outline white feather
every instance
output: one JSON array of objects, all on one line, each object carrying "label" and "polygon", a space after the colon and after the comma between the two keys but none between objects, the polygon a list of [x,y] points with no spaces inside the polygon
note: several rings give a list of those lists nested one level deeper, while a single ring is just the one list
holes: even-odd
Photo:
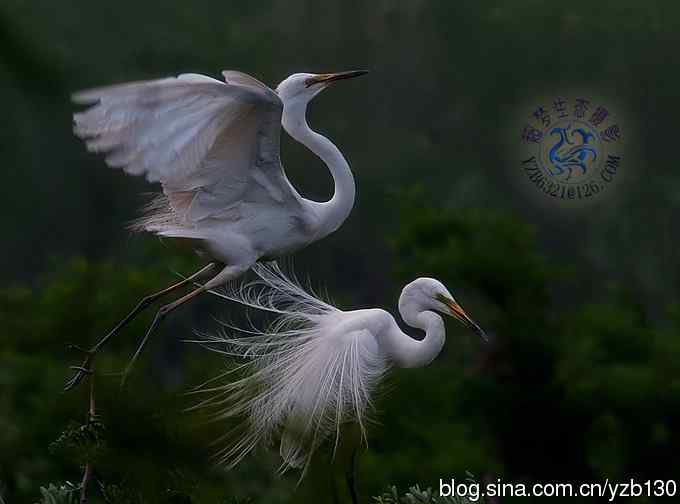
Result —
[{"label": "white feather", "polygon": [[[211,409],[214,420],[223,420],[234,417],[245,418],[245,422],[224,436],[228,443],[219,453],[219,461],[232,468],[259,445],[266,445],[280,439],[281,472],[291,467],[302,468],[302,477],[310,463],[312,455],[324,440],[333,437],[337,448],[342,423],[358,423],[364,442],[366,438],[366,418],[372,407],[372,398],[381,379],[390,366],[415,367],[428,365],[440,352],[445,342],[445,327],[441,314],[453,316],[484,338],[484,332],[465,313],[442,283],[432,278],[418,278],[404,287],[399,299],[399,312],[406,323],[425,332],[425,338],[417,340],[402,332],[391,314],[378,308],[342,311],[304,289],[297,280],[288,278],[275,262],[252,266],[259,279],[240,285],[231,283],[226,291],[212,293],[252,308],[273,313],[277,317],[267,330],[261,331],[253,324],[246,330],[225,324],[227,328],[243,333],[241,337],[230,336],[225,330],[218,336],[206,336],[198,342],[215,351],[244,360],[243,364],[203,384],[195,392],[209,396],[195,407]],[[222,384],[215,382],[232,379],[235,374],[242,374],[242,378]]]},{"label": "white feather", "polygon": [[358,423],[365,438],[366,415],[371,408],[371,396],[388,366],[386,359],[378,352],[372,334],[367,330],[344,326],[351,316],[304,290],[298,282],[287,278],[275,263],[254,265],[253,269],[260,279],[240,286],[232,286],[218,295],[250,307],[275,313],[277,318],[268,330],[247,329],[242,337],[230,337],[226,332],[200,341],[215,351],[245,359],[245,364],[237,369],[245,377],[223,385],[214,385],[214,379],[197,390],[210,396],[197,406],[212,408],[215,421],[235,417],[246,417],[246,429],[229,433],[232,441],[219,452],[219,461],[232,468],[258,445],[270,443],[280,438],[281,472],[291,467],[306,469],[316,448],[326,439],[333,436],[337,447],[341,425],[347,422]]},{"label": "white feather", "polygon": [[[149,182],[162,182],[167,205],[151,205],[148,220],[140,219],[135,227],[163,235],[170,232],[182,237],[185,228],[190,236],[210,218],[218,218],[225,207],[246,201],[255,203],[267,208],[276,205],[293,212],[300,209],[299,197],[286,178],[279,161],[279,140],[282,103],[275,93],[255,79],[239,72],[225,72],[228,83],[198,74],[183,74],[177,77],[117,85],[80,92],[72,97],[76,103],[90,105],[88,109],[74,115],[74,133],[83,139],[89,151],[106,153],[106,164],[134,175],[145,175]],[[191,193],[190,206],[175,205],[176,195]]]},{"label": "white feather", "polygon": [[[355,183],[347,160],[331,141],[310,128],[305,118],[308,103],[328,85],[321,83],[310,85],[310,79],[329,76],[295,74],[282,81],[275,91],[253,77],[237,71],[224,71],[224,82],[200,74],[183,74],[178,77],[122,84],[79,92],[72,97],[75,102],[87,107],[74,115],[74,131],[91,151],[103,153],[108,165],[134,175],[143,175],[151,182],[161,182],[163,193],[146,207],[144,216],[131,225],[134,230],[151,232],[161,236],[190,238],[206,257],[224,266],[206,283],[205,288],[222,285],[238,277],[257,261],[291,254],[337,230],[351,212],[355,197]],[[327,165],[335,185],[331,200],[319,202],[302,197],[286,177],[280,158],[280,140],[282,125],[287,132],[317,155]],[[365,72],[348,72],[344,78],[360,75]]]}]

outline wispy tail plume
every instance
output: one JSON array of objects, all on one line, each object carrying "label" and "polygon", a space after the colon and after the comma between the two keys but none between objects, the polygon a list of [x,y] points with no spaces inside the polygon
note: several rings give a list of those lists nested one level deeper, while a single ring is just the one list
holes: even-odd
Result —
[{"label": "wispy tail plume", "polygon": [[[373,352],[367,342],[372,336],[367,330],[342,331],[342,323],[347,314],[310,293],[285,275],[276,263],[258,264],[253,268],[259,279],[248,283],[229,285],[226,290],[214,294],[249,307],[275,314],[275,320],[264,332],[254,327],[245,330],[228,326],[218,335],[204,335],[200,342],[211,350],[244,360],[243,365],[199,387],[195,392],[209,396],[195,407],[210,409],[214,420],[242,417],[247,421],[241,430],[227,433],[228,443],[218,454],[219,463],[234,467],[258,445],[271,443],[280,438],[281,471],[294,467],[306,469],[316,448],[328,437],[335,435],[336,447],[342,423],[358,422],[363,433],[373,390],[387,367],[385,360]],[[231,329],[244,333],[241,337],[228,336]],[[235,376],[242,377],[224,384],[216,384]]]}]

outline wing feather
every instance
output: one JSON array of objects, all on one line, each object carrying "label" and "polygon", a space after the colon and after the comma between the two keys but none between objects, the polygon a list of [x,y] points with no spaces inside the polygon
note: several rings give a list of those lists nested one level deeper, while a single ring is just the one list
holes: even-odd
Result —
[{"label": "wing feather", "polygon": [[[225,82],[198,74],[183,74],[178,77],[128,83],[82,91],[73,95],[73,102],[91,107],[74,115],[74,133],[84,140],[89,151],[104,153],[107,164],[133,175],[145,175],[150,182],[161,182],[169,205],[174,214],[174,225],[194,225],[203,218],[216,217],[226,208],[247,198],[249,202],[279,204],[296,199],[297,194],[288,181],[281,166],[279,153],[282,104],[276,93],[256,79],[240,72],[224,71]],[[168,221],[164,218],[155,218],[155,222]]]}]

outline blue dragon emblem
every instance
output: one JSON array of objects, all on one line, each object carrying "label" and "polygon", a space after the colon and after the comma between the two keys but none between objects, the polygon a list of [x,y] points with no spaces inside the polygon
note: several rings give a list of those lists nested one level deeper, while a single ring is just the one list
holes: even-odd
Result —
[{"label": "blue dragon emblem", "polygon": [[[549,160],[554,170],[551,170],[551,175],[560,177],[564,175],[564,180],[569,180],[572,176],[575,169],[580,170],[580,175],[584,175],[587,170],[587,162],[594,162],[597,158],[597,151],[594,145],[595,135],[591,132],[579,127],[572,130],[572,124],[570,123],[565,127],[555,127],[550,131],[550,135],[556,135],[560,138],[549,151]],[[580,136],[580,142],[577,143],[577,136]]]}]

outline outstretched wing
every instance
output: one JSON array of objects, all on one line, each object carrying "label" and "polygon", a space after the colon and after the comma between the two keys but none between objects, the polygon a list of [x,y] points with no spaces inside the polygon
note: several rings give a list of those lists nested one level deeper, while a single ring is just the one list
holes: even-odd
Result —
[{"label": "outstretched wing", "polygon": [[117,85],[80,92],[73,96],[74,102],[92,107],[74,115],[74,133],[83,139],[90,151],[106,153],[106,164],[134,175],[145,175],[150,182],[160,182],[173,214],[172,225],[191,226],[206,218],[228,216],[231,208],[243,201],[271,205],[289,203],[298,204],[297,193],[287,179],[280,163],[280,137],[282,104],[276,93],[254,78],[240,72],[224,71],[225,82],[197,74],[183,74],[177,77]]}]

